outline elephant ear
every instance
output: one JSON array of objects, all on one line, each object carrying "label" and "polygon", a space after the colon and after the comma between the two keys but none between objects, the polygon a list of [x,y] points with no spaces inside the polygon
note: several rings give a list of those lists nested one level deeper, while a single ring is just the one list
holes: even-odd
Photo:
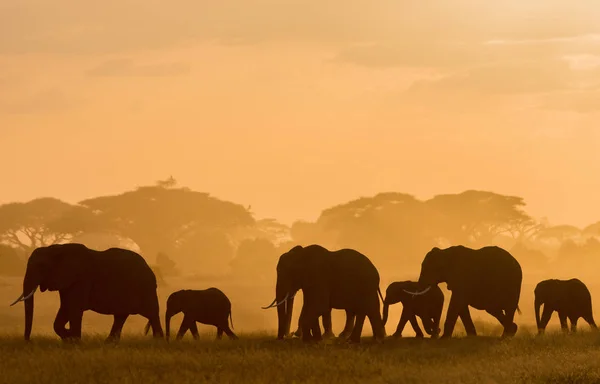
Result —
[{"label": "elephant ear", "polygon": [[79,244],[65,244],[57,246],[49,252],[49,266],[48,271],[44,273],[46,277],[43,282],[46,288],[52,291],[62,290],[67,288],[78,282],[85,280],[88,274],[87,273],[90,267],[89,249],[83,245]]}]

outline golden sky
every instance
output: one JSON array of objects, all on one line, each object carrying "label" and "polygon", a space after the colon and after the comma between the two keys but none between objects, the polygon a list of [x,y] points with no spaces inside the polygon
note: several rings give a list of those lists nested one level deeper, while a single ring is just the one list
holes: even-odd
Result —
[{"label": "golden sky", "polygon": [[531,214],[548,217],[552,222],[584,225],[600,220],[600,5],[597,0],[508,0],[492,2],[475,0],[218,0],[107,0],[100,2],[73,0],[0,0],[0,18],[0,203],[51,195],[71,202],[102,194],[117,193],[173,175],[180,184],[252,207],[258,217],[276,217],[288,223],[297,218],[313,220],[324,207],[384,191],[407,192],[421,198],[473,188],[526,197]]}]

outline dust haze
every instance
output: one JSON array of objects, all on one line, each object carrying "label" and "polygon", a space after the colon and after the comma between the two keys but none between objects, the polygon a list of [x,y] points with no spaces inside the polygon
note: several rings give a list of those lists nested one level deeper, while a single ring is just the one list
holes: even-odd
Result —
[{"label": "dust haze", "polygon": [[[600,265],[600,100],[600,5],[593,1],[512,0],[495,3],[463,1],[329,1],[324,3],[285,1],[177,1],[168,3],[110,0],[96,4],[68,1],[4,0],[0,8],[0,251],[0,320],[1,333],[22,333],[23,311],[7,305],[19,295],[27,258],[36,246],[77,241],[99,250],[116,246],[139,251],[158,275],[161,312],[167,296],[175,290],[220,287],[231,299],[235,332],[275,332],[276,312],[259,309],[274,298],[276,259],[295,245],[320,244],[330,249],[353,248],[367,255],[380,271],[382,291],[392,281],[417,280],[423,256],[432,248],[460,244],[474,248],[496,244],[511,252],[522,265],[524,276],[517,324],[534,329],[533,287],[546,278],[581,278],[596,299],[600,294],[596,271]],[[33,332],[52,334],[52,322],[58,308],[58,293],[38,294]],[[113,319],[87,311],[84,316],[84,333],[106,333]],[[125,333],[141,333],[145,320],[134,315],[125,325]],[[394,331],[402,306],[391,306],[388,334]],[[333,310],[334,332],[339,333],[344,321],[343,311]],[[495,324],[485,312],[472,310],[476,322]],[[215,332],[212,327],[200,326],[200,333]]]}]

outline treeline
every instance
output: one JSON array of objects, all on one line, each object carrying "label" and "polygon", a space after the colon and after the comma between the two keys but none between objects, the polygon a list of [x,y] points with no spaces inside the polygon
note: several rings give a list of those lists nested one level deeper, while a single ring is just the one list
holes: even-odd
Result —
[{"label": "treeline", "polygon": [[27,202],[0,205],[0,274],[22,276],[27,258],[34,248],[55,243],[80,242],[93,249],[104,249],[115,246],[132,249],[141,253],[161,276],[187,275],[210,276],[230,276],[255,280],[272,278],[278,256],[296,244],[318,243],[331,249],[347,247],[356,249],[368,255],[387,274],[401,273],[408,268],[418,270],[424,254],[434,246],[443,247],[456,244],[477,247],[494,244],[511,251],[528,270],[541,270],[553,267],[581,269],[596,262],[600,254],[600,221],[583,229],[568,225],[555,226],[527,215],[523,198],[484,191],[467,191],[457,194],[443,194],[424,201],[403,193],[381,193],[372,197],[364,197],[323,210],[315,222],[296,221],[290,228],[274,219],[257,220],[249,209],[239,204],[218,199],[206,193],[178,187],[175,180],[170,179],[117,195],[92,198],[73,205],[54,198],[41,198]]}]

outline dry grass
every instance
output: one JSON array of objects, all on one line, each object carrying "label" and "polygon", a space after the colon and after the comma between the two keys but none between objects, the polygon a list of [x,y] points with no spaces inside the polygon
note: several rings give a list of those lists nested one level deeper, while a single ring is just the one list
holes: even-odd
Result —
[{"label": "dry grass", "polygon": [[[557,333],[558,320],[555,313],[548,334],[540,339],[530,334],[534,323],[532,289],[539,276],[524,283],[521,304],[522,314],[515,318],[520,327],[516,338],[499,341],[500,327],[486,312],[471,310],[480,337],[445,340],[415,340],[409,325],[405,330],[406,338],[375,344],[370,339],[370,326],[366,322],[362,345],[352,346],[334,340],[316,345],[305,345],[298,339],[275,341],[276,313],[259,309],[272,300],[273,284],[267,281],[263,285],[234,282],[171,281],[158,291],[162,305],[171,292],[183,288],[203,288],[217,286],[225,290],[232,302],[235,331],[241,339],[214,341],[215,327],[199,326],[202,339],[195,343],[188,334],[183,341],[168,343],[141,336],[146,319],[133,315],[126,323],[122,340],[118,345],[105,345],[103,341],[110,329],[112,318],[87,311],[84,316],[84,338],[80,345],[63,344],[52,332],[52,323],[59,305],[57,293],[37,294],[32,343],[22,341],[23,323],[23,305],[8,306],[21,292],[21,279],[1,279],[0,291],[0,321],[0,383],[179,383],[440,383],[600,383],[600,334],[590,332],[586,323],[580,322],[580,334],[565,336]],[[391,307],[387,333],[392,334],[401,312],[401,305]],[[340,332],[345,321],[344,311],[334,311],[334,331]],[[172,320],[175,333],[181,321],[180,314]],[[458,338],[464,333],[459,320],[456,331]],[[600,293],[600,287],[593,285],[591,294]]]},{"label": "dry grass", "polygon": [[53,336],[39,337],[27,345],[18,335],[0,337],[0,382],[7,383],[212,383],[459,383],[584,383],[600,382],[600,335],[585,332],[575,335],[548,334],[540,339],[524,331],[521,335],[509,340],[501,340],[494,336],[445,340],[419,340],[408,338],[377,344],[366,337],[361,345],[351,346],[335,340],[315,345],[306,345],[297,339],[278,341],[271,335],[257,334],[242,334],[239,341],[213,341],[210,334],[197,342],[190,339],[168,343],[130,335],[125,336],[118,345],[104,345],[102,336],[86,336],[80,345],[64,344]]}]

